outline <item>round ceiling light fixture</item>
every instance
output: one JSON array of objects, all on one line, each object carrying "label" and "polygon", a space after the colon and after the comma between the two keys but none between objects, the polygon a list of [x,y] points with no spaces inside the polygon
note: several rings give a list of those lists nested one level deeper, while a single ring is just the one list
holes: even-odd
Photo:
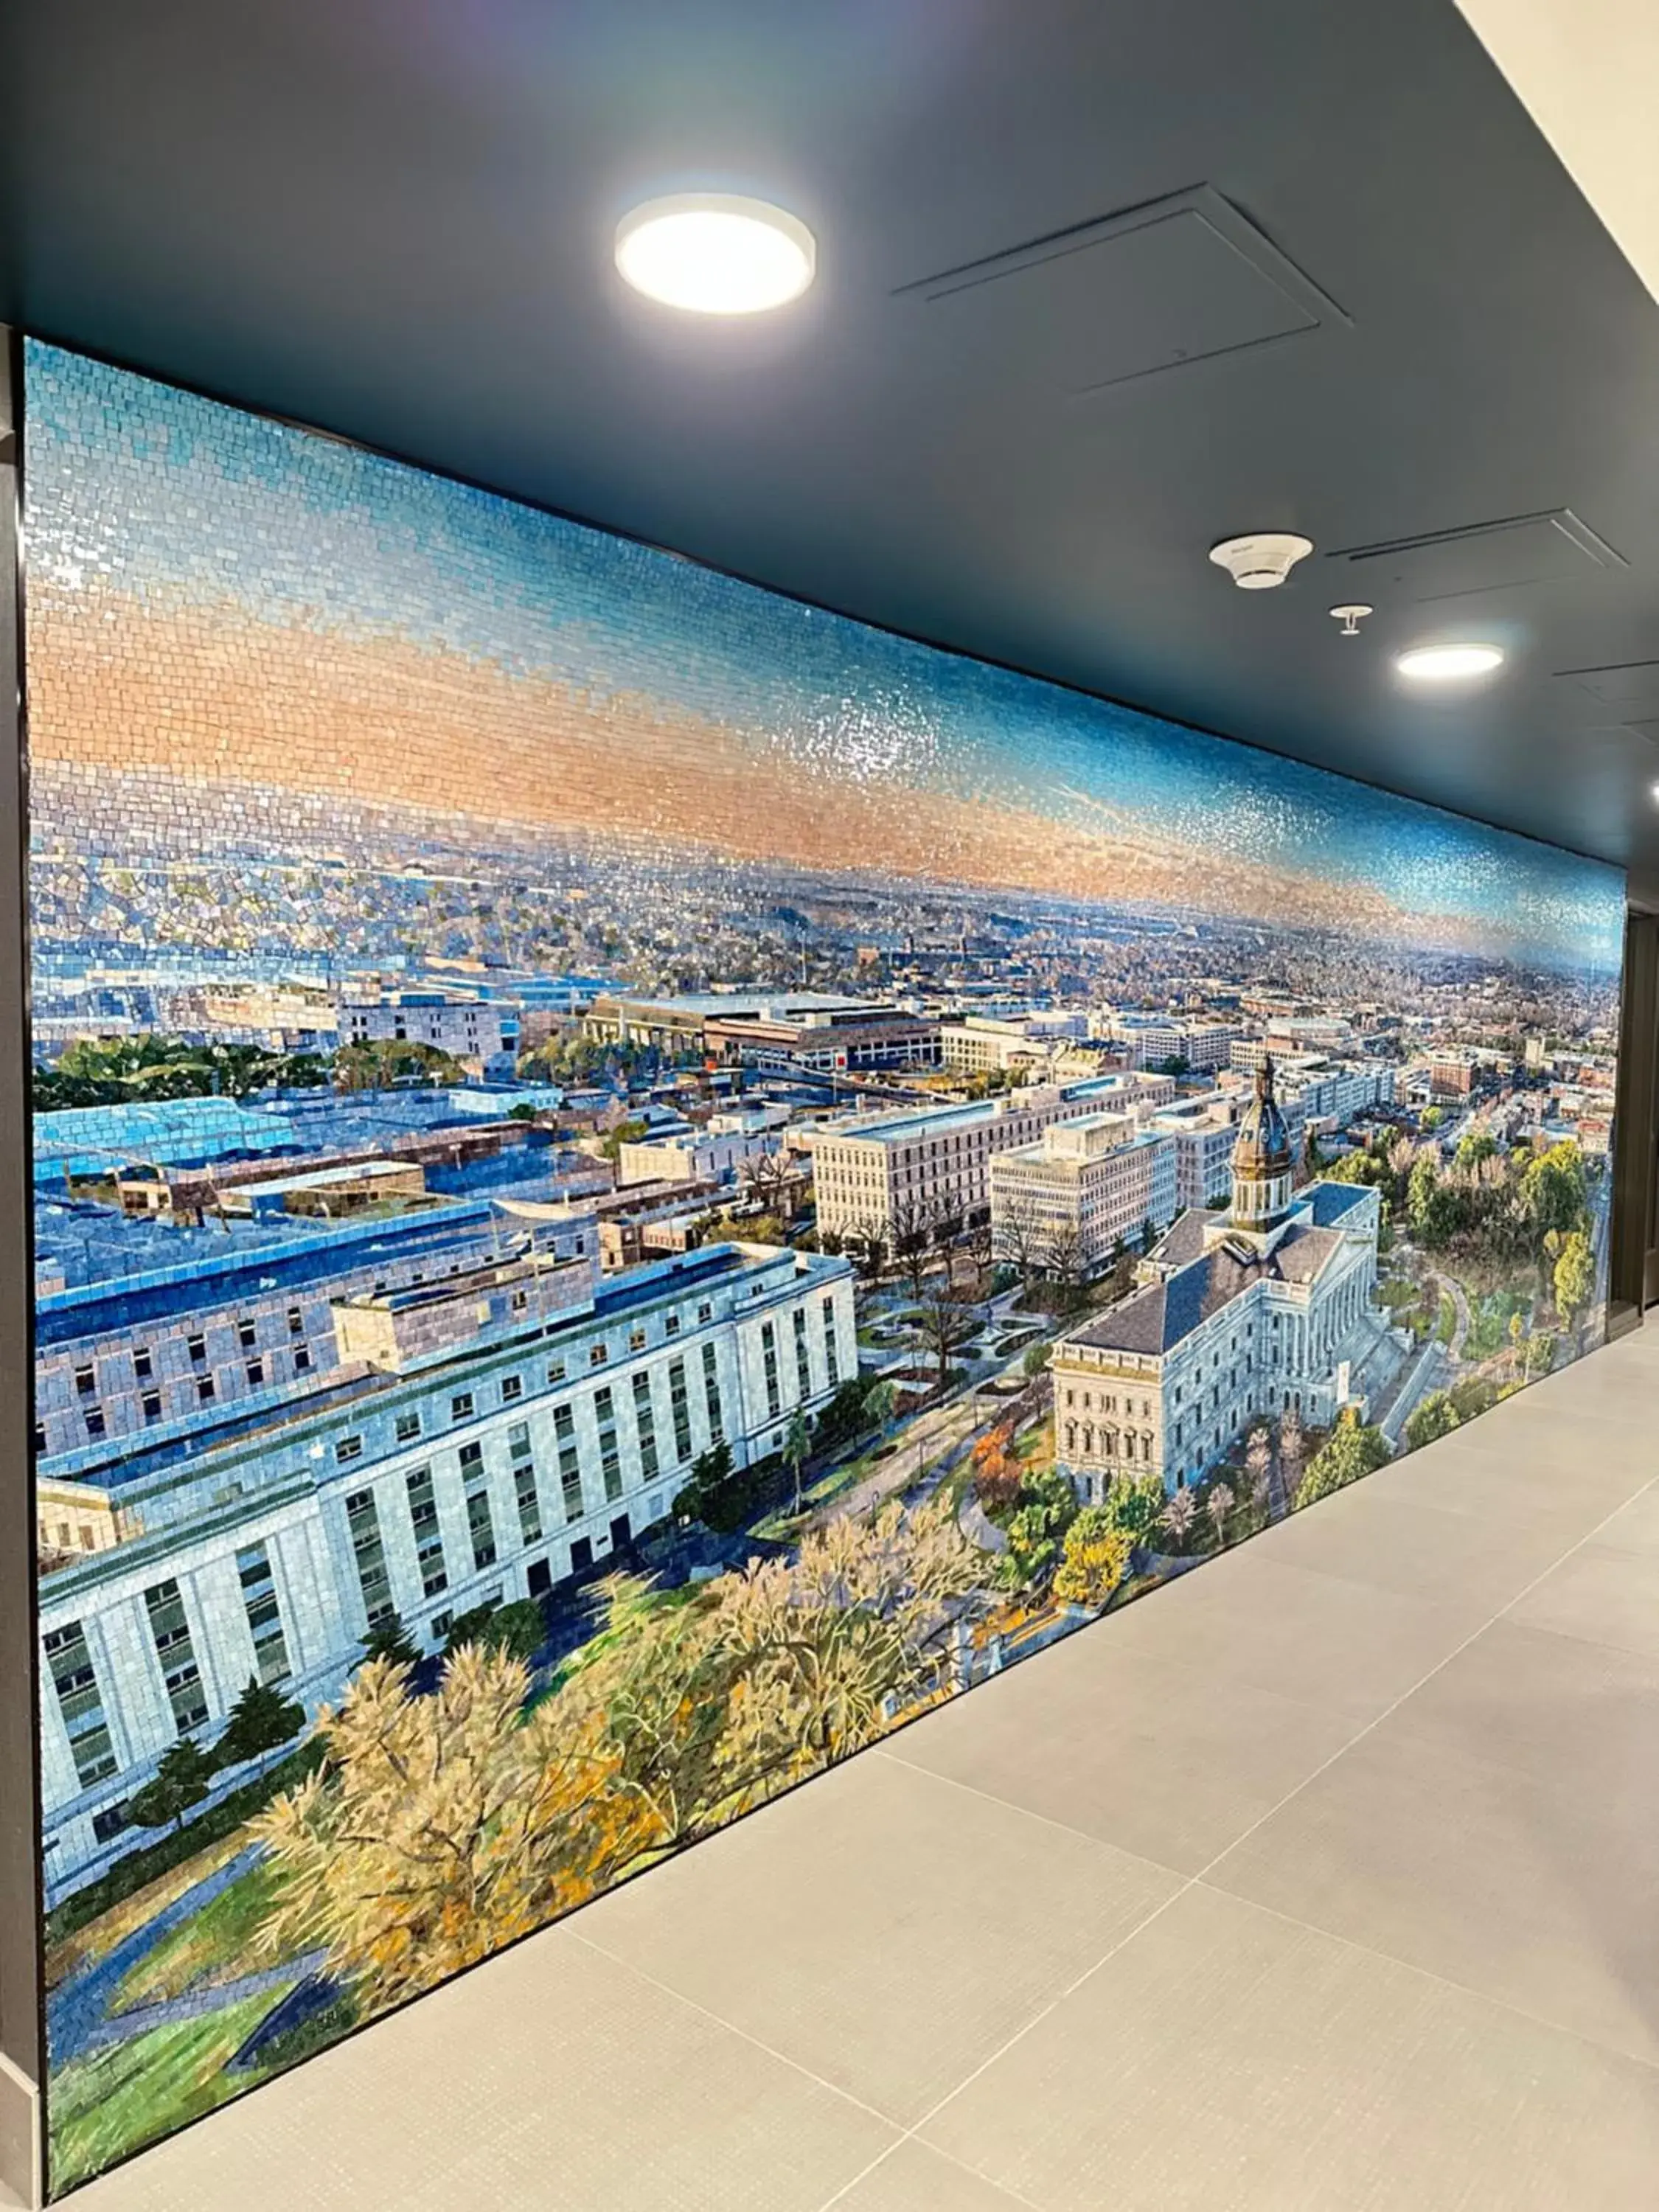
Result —
[{"label": "round ceiling light fixture", "polygon": [[1470,641],[1425,646],[1410,649],[1399,654],[1395,664],[1400,674],[1412,681],[1428,683],[1468,681],[1490,673],[1503,665],[1506,655],[1501,648],[1490,643]]},{"label": "round ceiling light fixture", "polygon": [[711,193],[684,193],[653,199],[631,210],[617,228],[615,247],[616,265],[625,280],[646,296],[684,311],[715,315],[748,314],[780,307],[799,296],[812,283],[816,264],[815,240],[805,223],[781,209],[752,198]]}]

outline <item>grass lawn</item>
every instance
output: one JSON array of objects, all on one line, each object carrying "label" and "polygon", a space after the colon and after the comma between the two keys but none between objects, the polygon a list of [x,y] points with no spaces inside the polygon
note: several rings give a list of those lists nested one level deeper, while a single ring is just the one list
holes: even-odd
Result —
[{"label": "grass lawn", "polygon": [[82,1966],[94,1963],[197,1882],[206,1878],[239,1853],[249,1839],[240,1827],[201,1849],[49,1948],[46,1957],[47,1986],[53,1987]]},{"label": "grass lawn", "polygon": [[224,2075],[223,2066],[281,1996],[279,1991],[264,1991],[205,2018],[160,2026],[120,2046],[73,2061],[53,2073],[51,2101],[51,2179],[54,2197],[160,2136],[214,2109],[254,2080],[253,2075]]},{"label": "grass lawn", "polygon": [[275,1954],[257,1953],[256,1935],[272,1903],[276,1887],[276,1870],[261,1863],[167,1935],[124,1976],[118,1986],[110,2008],[118,2011],[175,1996],[193,1987],[229,1980],[276,1963]]}]

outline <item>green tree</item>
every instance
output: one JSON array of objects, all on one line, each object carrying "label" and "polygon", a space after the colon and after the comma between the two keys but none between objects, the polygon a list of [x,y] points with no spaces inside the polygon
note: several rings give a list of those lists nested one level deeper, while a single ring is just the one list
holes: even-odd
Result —
[{"label": "green tree", "polygon": [[1531,1159],[1521,1175],[1520,1200],[1540,1244],[1552,1231],[1563,1238],[1579,1228],[1587,1208],[1587,1187],[1583,1156],[1576,1142],[1562,1140]]},{"label": "green tree", "polygon": [[1461,1425],[1459,1413],[1450,1396],[1444,1390],[1429,1393],[1410,1415],[1405,1425],[1404,1439],[1407,1450],[1414,1450],[1448,1434]]},{"label": "green tree", "polygon": [[831,1450],[854,1436],[874,1416],[871,1402],[873,1389],[872,1379],[857,1374],[839,1385],[817,1418],[812,1432],[814,1448],[821,1451]]},{"label": "green tree", "polygon": [[1003,1560],[1002,1575],[1018,1587],[1033,1588],[1046,1581],[1059,1563],[1065,1536],[1079,1510],[1070,1480],[1052,1467],[1026,1479],[1022,1488],[1023,1504],[1006,1525],[1010,1545]]},{"label": "green tree", "polygon": [[418,1662],[421,1655],[398,1614],[394,1612],[386,1615],[371,1626],[362,1642],[362,1662],[378,1659],[386,1660],[397,1665],[411,1666]]},{"label": "green tree", "polygon": [[723,1442],[710,1448],[694,1461],[690,1480],[673,1498],[675,1514],[696,1520],[716,1534],[732,1534],[744,1526],[757,1506],[759,1493],[755,1476],[748,1470],[735,1470],[730,1447]]},{"label": "green tree", "polygon": [[251,1676],[227,1718],[226,1725],[213,1749],[213,1763],[222,1768],[258,1759],[292,1740],[305,1725],[304,1706],[284,1697],[278,1686],[264,1685]]},{"label": "green tree", "polygon": [[1420,1126],[1425,1131],[1432,1132],[1443,1126],[1445,1117],[1445,1109],[1441,1105],[1431,1105],[1422,1115]]},{"label": "green tree", "polygon": [[1104,1509],[1112,1526],[1124,1533],[1134,1544],[1148,1542],[1166,1507],[1166,1496],[1162,1481],[1155,1474],[1136,1478],[1124,1472],[1115,1475],[1111,1483]]},{"label": "green tree", "polygon": [[1565,1322],[1571,1328],[1590,1301],[1595,1287],[1595,1260],[1590,1241],[1581,1231],[1575,1230],[1565,1237],[1555,1261],[1553,1279],[1555,1304]]},{"label": "green tree", "polygon": [[409,1040],[367,1040],[347,1044],[337,1049],[333,1060],[334,1087],[343,1092],[370,1091],[403,1085],[441,1088],[463,1082],[465,1073],[457,1059],[434,1047]]},{"label": "green tree", "polygon": [[1022,1371],[1027,1379],[1033,1380],[1048,1370],[1052,1357],[1052,1345],[1047,1341],[1038,1341],[1027,1346],[1022,1359]]},{"label": "green tree", "polygon": [[648,1134],[648,1123],[640,1117],[629,1117],[619,1121],[601,1140],[600,1150],[603,1157],[613,1165],[617,1164],[622,1145],[640,1142]]},{"label": "green tree", "polygon": [[1362,1424],[1354,1408],[1346,1408],[1323,1446],[1310,1461],[1297,1490],[1295,1503],[1300,1509],[1372,1473],[1390,1457],[1389,1447],[1380,1429]]},{"label": "green tree", "polygon": [[789,1421],[781,1450],[782,1459],[791,1475],[793,1492],[792,1509],[793,1514],[799,1515],[802,1503],[802,1472],[811,1448],[811,1436],[806,1419],[798,1407]]},{"label": "green tree", "polygon": [[491,1601],[455,1616],[446,1636],[446,1657],[451,1657],[465,1645],[473,1644],[527,1664],[546,1640],[547,1626],[539,1607],[532,1600],[520,1600],[504,1604]]},{"label": "green tree", "polygon": [[1455,1219],[1455,1198],[1440,1180],[1437,1161],[1431,1151],[1422,1152],[1412,1167],[1407,1184],[1406,1205],[1407,1222],[1414,1239],[1425,1249],[1433,1249],[1446,1242]]},{"label": "green tree", "polygon": [[155,1827],[173,1826],[176,1832],[182,1830],[185,1814],[208,1796],[214,1773],[214,1763],[192,1738],[181,1738],[162,1755],[155,1778],[133,1794],[128,1804],[129,1817],[138,1826]]},{"label": "green tree", "polygon": [[1466,1173],[1472,1172],[1484,1161],[1496,1155],[1498,1148],[1496,1139],[1488,1128],[1479,1127],[1467,1130],[1458,1143],[1454,1162],[1459,1170]]}]

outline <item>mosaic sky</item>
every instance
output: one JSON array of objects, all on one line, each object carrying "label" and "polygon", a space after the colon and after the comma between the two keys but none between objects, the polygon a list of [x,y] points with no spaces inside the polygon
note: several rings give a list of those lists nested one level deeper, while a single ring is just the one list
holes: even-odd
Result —
[{"label": "mosaic sky", "polygon": [[[40,346],[30,346],[28,473],[32,623],[53,646],[31,714],[37,758],[132,765],[612,833],[828,868],[861,869],[1353,927],[1415,944],[1514,954],[1565,968],[1613,971],[1620,958],[1624,884],[1619,872],[1307,768],[862,627],[557,518]],[[179,656],[217,672],[205,723],[181,712]],[[119,678],[120,730],[109,735],[111,679]]]}]

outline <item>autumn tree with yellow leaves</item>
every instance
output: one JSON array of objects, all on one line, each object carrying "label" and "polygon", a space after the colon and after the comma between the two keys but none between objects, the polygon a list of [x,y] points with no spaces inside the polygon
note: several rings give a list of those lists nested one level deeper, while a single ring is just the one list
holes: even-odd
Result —
[{"label": "autumn tree with yellow leaves", "polygon": [[319,1728],[326,1767],[274,1802],[251,1826],[280,1878],[276,1905],[260,1935],[265,1948],[281,1956],[319,1948],[367,2011],[380,2008],[428,1989],[609,1885],[627,1865],[664,1839],[664,1825],[647,1797],[624,1776],[620,1752],[589,1714],[572,1727],[553,1701],[524,1715],[531,1677],[522,1661],[471,1645],[451,1657],[435,1695],[410,1698],[408,1668],[381,1659],[367,1663]]},{"label": "autumn tree with yellow leaves", "polygon": [[615,1576],[603,1589],[600,1629],[562,1686],[526,1711],[532,1678],[524,1662],[501,1650],[469,1644],[449,1656],[434,1695],[410,1696],[410,1668],[386,1658],[370,1660],[319,1725],[324,1765],[252,1824],[278,1877],[276,1900],[260,1939],[273,1956],[320,1950],[366,2014],[426,1990],[609,1887],[642,1858],[708,1832],[818,1767],[871,1741],[939,1680],[954,1603],[977,1588],[983,1565],[943,1498],[912,1510],[893,1503],[872,1520],[840,1519],[805,1536],[796,1559],[757,1561],[683,1601],[664,1602],[639,1578]]}]

